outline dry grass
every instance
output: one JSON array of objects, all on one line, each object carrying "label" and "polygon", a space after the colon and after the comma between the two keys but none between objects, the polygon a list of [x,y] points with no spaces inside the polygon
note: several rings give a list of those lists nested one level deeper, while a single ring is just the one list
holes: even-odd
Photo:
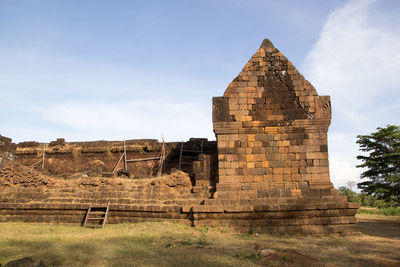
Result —
[{"label": "dry grass", "polygon": [[[316,237],[312,236],[284,236],[235,234],[215,229],[197,229],[173,223],[147,223],[108,225],[105,229],[87,229],[77,226],[50,224],[26,223],[0,223],[0,263],[4,264],[11,260],[28,256],[42,260],[49,266],[261,266],[310,266],[310,262],[322,266],[326,265],[353,266],[400,266],[400,216],[388,217],[362,214],[358,216],[360,220],[359,227],[363,234],[349,237],[335,236]],[[276,257],[266,259],[258,257],[257,251],[262,248],[271,248],[279,252]],[[295,252],[284,252],[288,249],[295,250],[306,257],[300,258]]]}]

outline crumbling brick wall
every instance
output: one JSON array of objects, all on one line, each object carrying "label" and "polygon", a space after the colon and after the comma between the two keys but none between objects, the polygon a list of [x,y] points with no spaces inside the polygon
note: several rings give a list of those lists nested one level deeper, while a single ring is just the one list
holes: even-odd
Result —
[{"label": "crumbling brick wall", "polygon": [[10,162],[12,162],[15,158],[14,152],[16,148],[16,144],[12,143],[12,139],[0,135],[0,170],[7,164]]},{"label": "crumbling brick wall", "polygon": [[[67,142],[61,138],[47,144],[32,141],[19,143],[15,149],[18,163],[26,166],[30,166],[34,165],[36,169],[41,169],[42,165],[41,161],[45,152],[44,172],[49,174],[65,176],[67,177],[77,175],[102,176],[103,173],[110,173],[114,168],[124,152],[124,142],[120,141]],[[153,160],[161,155],[162,142],[152,139],[141,139],[139,140],[126,140],[125,147],[128,160],[147,159],[150,160],[127,162],[127,168],[132,177],[151,177],[158,173],[159,167],[159,160]],[[168,142],[164,144],[165,152],[165,164],[162,171],[168,173],[173,169],[178,169],[180,153],[182,142]],[[193,138],[188,141],[183,143],[186,149],[193,149],[203,142],[203,154],[216,154],[216,142],[209,141],[206,139],[199,139]],[[115,169],[120,170],[124,168],[123,160]],[[191,160],[197,160],[196,157]]]}]

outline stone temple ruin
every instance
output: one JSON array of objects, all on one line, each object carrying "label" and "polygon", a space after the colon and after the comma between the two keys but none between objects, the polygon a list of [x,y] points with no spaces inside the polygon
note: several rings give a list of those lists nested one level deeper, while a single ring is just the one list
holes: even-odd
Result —
[{"label": "stone temple ruin", "polygon": [[[319,96],[314,88],[295,68],[280,51],[266,39],[236,78],[228,86],[223,97],[213,97],[213,124],[217,142],[204,139],[192,139],[184,143],[161,143],[156,140],[129,140],[125,143],[105,141],[67,143],[62,139],[44,145],[34,142],[11,143],[11,139],[0,137],[1,172],[0,177],[0,221],[33,221],[82,223],[89,205],[110,203],[110,223],[143,221],[148,220],[172,220],[198,227],[209,226],[227,227],[239,230],[273,233],[304,233],[308,234],[341,233],[347,234],[357,232],[355,214],[359,206],[340,196],[330,181],[327,142],[327,133],[331,118],[330,96]],[[124,170],[120,173],[130,177],[115,177],[125,152]],[[169,175],[154,177],[160,169]],[[163,162],[159,161],[161,151],[164,151]]]}]

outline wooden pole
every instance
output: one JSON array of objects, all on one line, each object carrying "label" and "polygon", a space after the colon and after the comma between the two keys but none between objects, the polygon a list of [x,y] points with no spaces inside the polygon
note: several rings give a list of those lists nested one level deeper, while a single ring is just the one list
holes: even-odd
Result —
[{"label": "wooden pole", "polygon": [[119,160],[115,166],[114,167],[112,171],[113,175],[114,173],[121,161],[124,156],[124,154],[122,154]]},{"label": "wooden pole", "polygon": [[39,161],[34,163],[34,164],[31,165],[31,167],[33,167],[38,164],[41,163],[42,163],[43,159],[39,160]]},{"label": "wooden pole", "polygon": [[161,176],[162,172],[162,170],[164,162],[165,149],[164,142],[164,137],[162,137],[162,145],[160,157],[160,164],[159,164],[160,166],[158,174],[158,176]]},{"label": "wooden pole", "polygon": [[131,159],[127,160],[128,163],[131,162],[148,161],[153,160],[158,160],[162,157],[150,157],[152,158],[147,158]]},{"label": "wooden pole", "polygon": [[42,158],[42,171],[44,169],[45,163],[45,147],[43,144],[43,151],[42,155],[43,153]]},{"label": "wooden pole", "polygon": [[124,139],[124,170],[128,170],[127,163],[126,148],[126,143]]},{"label": "wooden pole", "polygon": [[181,162],[183,150],[183,141],[182,139],[181,145],[180,156],[179,161],[179,165],[178,169],[181,170]]},{"label": "wooden pole", "polygon": [[0,172],[1,172],[3,164],[3,156],[0,156]]}]

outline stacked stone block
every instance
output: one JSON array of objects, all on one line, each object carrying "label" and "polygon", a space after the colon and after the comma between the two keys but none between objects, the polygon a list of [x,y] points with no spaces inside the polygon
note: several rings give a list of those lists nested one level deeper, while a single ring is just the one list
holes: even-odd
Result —
[{"label": "stacked stone block", "polygon": [[346,198],[340,197],[330,181],[328,156],[327,133],[331,118],[330,96],[319,96],[314,88],[295,68],[279,50],[274,47],[267,38],[236,78],[228,86],[223,97],[213,97],[213,121],[218,150],[218,181],[213,198],[205,201],[204,206],[192,208],[195,225],[211,224],[226,225],[239,228],[256,227],[261,231],[272,232],[294,232],[313,233],[336,232],[354,232],[355,214],[358,206],[347,202]]},{"label": "stacked stone block", "polygon": [[10,165],[0,175],[0,222],[9,221],[46,222],[82,223],[89,205],[105,205],[110,202],[110,212],[109,223],[171,220],[191,225],[190,214],[182,212],[182,205],[200,205],[203,200],[200,196],[191,192],[192,185],[188,174],[177,172],[171,175],[162,177],[145,179],[99,178],[95,177],[81,178],[75,178],[67,180],[43,176],[38,172],[29,170],[25,167]]},{"label": "stacked stone block", "polygon": [[219,180],[220,184],[229,183],[284,183],[291,184],[304,181],[330,184],[327,145],[327,132],[331,117],[329,97],[319,97],[310,83],[303,78],[293,66],[269,41],[265,40],[261,47],[246,65],[242,71],[228,87],[223,98],[214,98],[214,113],[218,113],[221,108],[226,110],[224,116],[214,115],[214,129],[218,142]]}]

